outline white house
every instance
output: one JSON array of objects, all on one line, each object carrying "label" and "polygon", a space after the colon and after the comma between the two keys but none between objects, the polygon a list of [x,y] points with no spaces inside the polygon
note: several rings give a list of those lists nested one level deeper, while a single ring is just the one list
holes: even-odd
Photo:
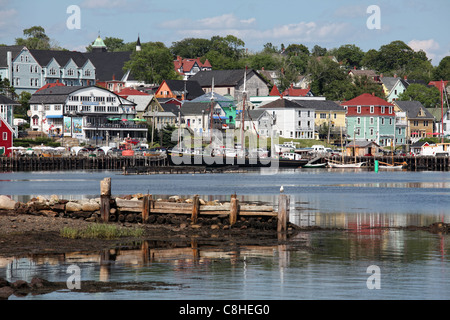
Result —
[{"label": "white house", "polygon": [[261,106],[260,109],[265,110],[272,116],[273,120],[272,131],[273,129],[273,135],[279,134],[279,137],[297,139],[314,139],[315,121],[315,110],[312,108],[304,107],[293,101],[281,98]]},{"label": "white house", "polygon": [[40,90],[34,94],[30,100],[30,126],[32,130],[55,136],[60,136],[76,138],[85,142],[99,144],[116,138],[121,139],[129,137],[145,141],[147,136],[147,126],[135,121],[136,115],[136,104],[121,97],[115,93],[103,88],[95,86],[78,87],[70,86],[57,86]]}]

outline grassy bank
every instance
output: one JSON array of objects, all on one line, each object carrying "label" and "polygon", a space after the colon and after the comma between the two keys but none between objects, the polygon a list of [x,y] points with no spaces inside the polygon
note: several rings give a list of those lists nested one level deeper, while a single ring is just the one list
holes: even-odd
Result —
[{"label": "grassy bank", "polygon": [[120,227],[115,225],[105,224],[96,223],[88,226],[84,229],[78,229],[69,227],[65,227],[60,231],[60,235],[65,238],[76,239],[82,238],[101,239],[114,239],[122,237],[139,237],[144,234],[144,230],[141,228],[128,228]]}]

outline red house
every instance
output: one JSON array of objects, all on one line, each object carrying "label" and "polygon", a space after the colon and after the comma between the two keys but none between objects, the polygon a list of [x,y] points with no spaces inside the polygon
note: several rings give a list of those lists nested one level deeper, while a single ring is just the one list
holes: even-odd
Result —
[{"label": "red house", "polygon": [[0,156],[9,156],[11,152],[11,149],[10,149],[13,145],[13,139],[14,131],[12,127],[0,116]]}]

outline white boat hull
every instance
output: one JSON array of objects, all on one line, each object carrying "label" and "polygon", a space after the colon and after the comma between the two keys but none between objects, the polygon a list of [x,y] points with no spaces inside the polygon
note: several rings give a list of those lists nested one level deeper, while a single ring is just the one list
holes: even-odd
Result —
[{"label": "white boat hull", "polygon": [[331,168],[360,168],[366,163],[364,162],[354,163],[344,164],[329,162],[328,161],[328,166]]}]

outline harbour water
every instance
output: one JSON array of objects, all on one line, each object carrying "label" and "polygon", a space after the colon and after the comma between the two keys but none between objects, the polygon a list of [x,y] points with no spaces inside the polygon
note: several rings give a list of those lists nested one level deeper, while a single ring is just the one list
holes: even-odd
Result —
[{"label": "harbour water", "polygon": [[[159,175],[125,176],[115,172],[62,172],[40,173],[34,172],[0,173],[0,194],[7,194],[17,200],[26,201],[30,196],[55,194],[65,198],[86,198],[98,196],[100,179],[112,177],[112,194],[150,193],[158,197],[174,195],[199,195],[206,199],[227,199],[235,192],[242,200],[275,203],[281,186],[291,198],[290,221],[298,225],[343,228],[347,231],[302,231],[285,245],[240,247],[226,250],[212,243],[195,243],[195,239],[186,239],[185,243],[173,245],[165,243],[137,243],[103,252],[70,253],[54,256],[43,254],[30,257],[0,257],[0,276],[12,281],[20,279],[28,281],[35,276],[54,281],[66,281],[68,277],[67,268],[74,264],[81,268],[81,281],[153,282],[158,283],[153,290],[139,291],[121,290],[95,294],[64,290],[37,296],[13,297],[9,299],[155,299],[166,300],[189,299],[289,300],[312,299],[406,299],[450,299],[450,235],[390,228],[414,225],[425,226],[435,222],[450,223],[450,172],[374,172],[361,170],[347,171],[320,169],[302,170],[282,170],[273,176],[256,172],[233,174]],[[379,288],[374,288],[369,284],[374,266],[379,271],[377,281]]]}]

